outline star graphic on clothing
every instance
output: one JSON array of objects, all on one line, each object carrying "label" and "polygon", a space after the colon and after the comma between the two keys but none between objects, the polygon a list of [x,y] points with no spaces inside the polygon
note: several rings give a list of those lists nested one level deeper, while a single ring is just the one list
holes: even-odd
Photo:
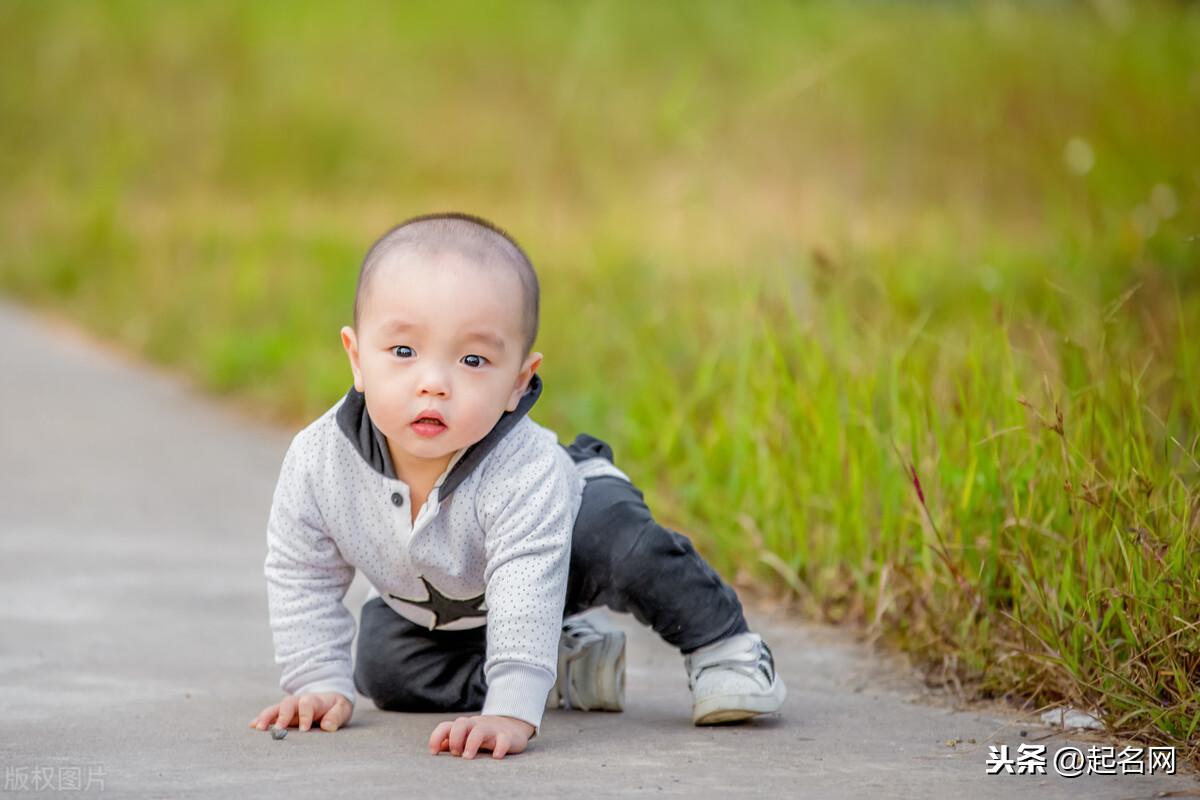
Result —
[{"label": "star graphic on clothing", "polygon": [[479,607],[484,603],[485,595],[481,594],[473,598],[465,599],[458,599],[445,596],[423,577],[419,578],[425,586],[429,596],[429,600],[412,600],[389,594],[391,598],[433,611],[434,619],[431,630],[439,626],[450,623],[461,618],[486,616],[487,612]]}]

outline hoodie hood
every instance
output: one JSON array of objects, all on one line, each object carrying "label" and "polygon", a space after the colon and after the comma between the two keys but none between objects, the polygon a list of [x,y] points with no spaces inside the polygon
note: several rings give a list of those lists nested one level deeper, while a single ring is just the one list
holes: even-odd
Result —
[{"label": "hoodie hood", "polygon": [[[363,459],[375,470],[389,479],[397,480],[384,435],[369,417],[364,394],[351,386],[336,414],[339,427]],[[443,482],[438,494],[439,503],[451,494],[455,489],[536,403],[542,391],[542,378],[535,371],[525,392],[514,411],[505,411],[488,434],[465,449]]]}]

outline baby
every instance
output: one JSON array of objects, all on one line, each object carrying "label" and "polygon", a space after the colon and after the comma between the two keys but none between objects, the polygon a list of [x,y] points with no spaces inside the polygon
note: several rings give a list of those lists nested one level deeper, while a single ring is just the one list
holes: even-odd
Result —
[{"label": "baby", "polygon": [[[541,353],[531,351],[539,328],[539,283],[529,258],[509,234],[482,218],[456,212],[414,217],[389,231],[369,249],[359,272],[352,325],[340,331],[355,384],[338,402],[294,437],[284,457],[267,524],[266,575],[271,629],[284,698],[264,709],[249,726],[335,730],[350,720],[358,693],[386,711],[479,712],[436,725],[428,749],[469,758],[486,749],[496,758],[523,751],[539,730],[546,707],[620,711],[624,701],[624,634],[581,613],[600,606],[631,614],[683,653],[697,726],[779,711],[787,693],[766,643],[748,628],[737,594],[701,559],[685,536],[658,525],[627,475],[615,466],[609,445],[583,433],[568,447],[527,415],[542,392]],[[355,620],[342,601],[358,569],[372,585],[362,609],[355,664],[350,660]]]}]

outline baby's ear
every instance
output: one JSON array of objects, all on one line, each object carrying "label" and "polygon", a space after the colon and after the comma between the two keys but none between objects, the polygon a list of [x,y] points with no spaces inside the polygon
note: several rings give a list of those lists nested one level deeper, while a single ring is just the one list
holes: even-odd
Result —
[{"label": "baby's ear", "polygon": [[528,390],[530,382],[542,360],[542,353],[532,353],[526,360],[518,375],[516,384],[506,407],[508,411],[514,411],[519,403],[521,398]]},{"label": "baby's ear", "polygon": [[349,359],[353,376],[355,389],[360,392],[364,391],[359,362],[359,357],[357,340],[355,332],[353,328],[349,326],[345,326],[340,330],[341,341]]},{"label": "baby's ear", "polygon": [[543,359],[543,354],[539,352],[534,352],[529,355],[525,362],[522,373],[525,377],[524,385],[527,386],[529,381],[540,365]]}]

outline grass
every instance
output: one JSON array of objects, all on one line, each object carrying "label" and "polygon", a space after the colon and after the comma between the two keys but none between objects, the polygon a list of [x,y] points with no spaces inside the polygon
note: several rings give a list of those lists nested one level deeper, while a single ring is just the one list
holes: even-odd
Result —
[{"label": "grass", "polygon": [[787,597],[803,615],[859,625],[869,636],[913,654],[935,679],[976,694],[1097,708],[1113,731],[1175,746],[1200,764],[1200,224],[1200,9],[1184,4],[612,4],[436,5],[232,3],[90,5],[43,2],[0,6],[0,289],[29,304],[55,308],[108,337],[298,427],[337,400],[350,381],[336,332],[349,318],[357,262],[369,241],[399,217],[443,207],[476,211],[510,228],[533,254],[543,281],[542,341],[547,392],[535,417],[569,441],[581,429],[608,440],[660,518],[687,532],[724,575]]}]

